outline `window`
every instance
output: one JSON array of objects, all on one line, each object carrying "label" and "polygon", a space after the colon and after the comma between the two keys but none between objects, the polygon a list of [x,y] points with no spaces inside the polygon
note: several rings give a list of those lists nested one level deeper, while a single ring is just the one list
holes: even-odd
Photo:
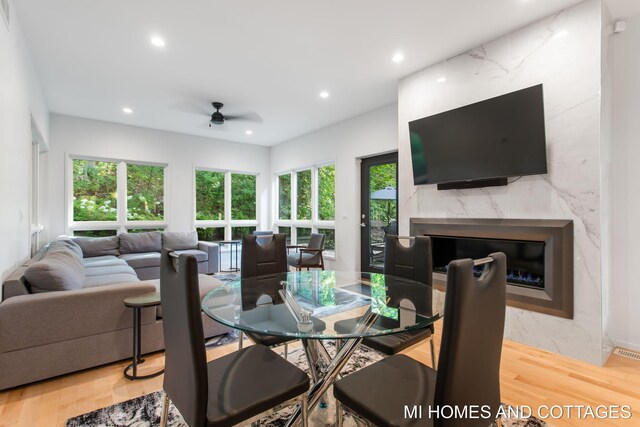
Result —
[{"label": "window", "polygon": [[297,220],[311,220],[312,216],[312,206],[311,193],[312,189],[311,178],[311,170],[304,170],[306,171],[297,172],[297,193],[296,197],[297,203]]},{"label": "window", "polygon": [[73,233],[74,236],[89,237],[106,237],[113,236],[117,235],[117,229],[105,229],[103,230],[75,230]]},{"label": "window", "polygon": [[70,175],[72,202],[69,208],[69,231],[76,235],[86,235],[119,232],[125,232],[130,229],[165,229],[165,165],[154,165],[123,161],[112,161],[82,158],[72,158]]},{"label": "window", "polygon": [[224,240],[225,227],[201,227],[196,229],[198,236],[198,241],[210,241],[212,242]]},{"label": "window", "polygon": [[241,240],[243,236],[249,234],[253,234],[256,229],[255,225],[252,227],[232,227],[232,240]]},{"label": "window", "polygon": [[224,220],[224,204],[225,182],[225,173],[212,171],[196,170],[195,174],[196,204],[196,220]]},{"label": "window", "polygon": [[278,176],[278,218],[281,220],[291,220],[291,174],[286,174]]},{"label": "window", "polygon": [[318,228],[318,233],[323,234],[325,235],[324,244],[324,248],[328,251],[335,251],[335,229],[323,228]]},{"label": "window", "polygon": [[296,228],[297,244],[300,245],[306,245],[309,243],[310,237],[312,233],[312,229],[310,228],[298,227]]},{"label": "window", "polygon": [[222,240],[239,239],[245,234],[249,234],[256,230],[258,225],[257,186],[257,175],[253,173],[246,173],[197,169],[195,173],[195,225],[201,240],[218,241]]},{"label": "window", "polygon": [[278,233],[282,233],[285,234],[286,238],[286,243],[287,245],[291,245],[291,227],[278,227]]},{"label": "window", "polygon": [[256,220],[256,176],[254,175],[231,173],[231,218],[235,220]]},{"label": "window", "polygon": [[117,221],[117,163],[75,159],[73,163],[73,221]]},{"label": "window", "polygon": [[164,219],[164,168],[160,166],[156,166],[127,164],[127,219],[130,221],[142,220],[157,221]]},{"label": "window", "polygon": [[126,233],[136,233],[155,232],[160,232],[164,231],[164,228],[128,228]]},{"label": "window", "polygon": [[277,188],[277,211],[275,224],[279,232],[287,234],[288,244],[301,245],[307,245],[312,232],[325,234],[325,255],[329,257],[335,257],[335,164],[328,164],[280,174],[276,178]]},{"label": "window", "polygon": [[330,165],[318,168],[318,219],[322,221],[331,221],[335,220],[335,165]]}]

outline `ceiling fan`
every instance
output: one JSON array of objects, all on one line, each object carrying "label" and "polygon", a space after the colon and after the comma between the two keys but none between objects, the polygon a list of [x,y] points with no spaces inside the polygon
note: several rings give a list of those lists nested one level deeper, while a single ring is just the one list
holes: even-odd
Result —
[{"label": "ceiling fan", "polygon": [[209,124],[209,128],[213,125],[222,125],[228,120],[237,120],[252,121],[261,123],[262,121],[261,117],[255,113],[249,113],[237,115],[224,115],[219,111],[223,108],[224,104],[220,102],[212,102],[212,105],[216,110],[211,116]]}]

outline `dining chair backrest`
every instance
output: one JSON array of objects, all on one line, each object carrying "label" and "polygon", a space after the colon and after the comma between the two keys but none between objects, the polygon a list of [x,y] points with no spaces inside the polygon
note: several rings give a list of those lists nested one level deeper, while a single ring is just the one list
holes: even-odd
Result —
[{"label": "dining chair backrest", "polygon": [[[473,272],[474,262],[470,259],[454,260],[448,266],[444,318],[435,393],[435,406],[441,408],[445,406],[464,408],[473,405],[490,408],[493,421],[500,405],[500,385],[499,376],[506,307],[506,256],[502,253],[494,253],[489,256],[494,260],[485,266],[485,271],[479,279],[475,278]],[[435,426],[460,427],[478,426],[478,419],[458,419],[438,420]]]},{"label": "dining chair backrest", "polygon": [[385,239],[384,274],[412,280],[429,285],[432,285],[432,268],[433,262],[432,257],[431,240],[429,236],[416,236],[410,246],[404,246],[396,235],[387,235]]},{"label": "dining chair backrest", "polygon": [[274,234],[272,230],[267,230],[265,231],[254,231],[253,234],[257,236],[256,241],[259,245],[265,245],[269,243],[272,239]]},{"label": "dining chair backrest", "polygon": [[163,249],[161,257],[160,286],[163,317],[163,329],[165,344],[165,368],[163,388],[189,426],[204,426],[206,418],[208,389],[206,356],[201,311],[197,261],[193,255],[180,255],[177,260],[171,256],[169,250]]},{"label": "dining chair backrest", "polygon": [[252,234],[243,236],[242,243],[241,278],[247,278],[271,274],[284,273],[288,272],[286,241],[286,235],[281,233],[273,234],[271,241],[265,244],[258,244],[257,240],[258,236]]}]

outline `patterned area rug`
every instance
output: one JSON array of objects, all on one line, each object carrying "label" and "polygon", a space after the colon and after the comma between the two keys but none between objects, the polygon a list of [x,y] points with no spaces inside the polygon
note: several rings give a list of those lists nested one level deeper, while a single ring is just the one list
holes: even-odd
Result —
[{"label": "patterned area rug", "polygon": [[[162,392],[158,391],[133,399],[69,419],[66,423],[66,427],[86,427],[90,426],[111,427],[149,427],[159,425],[162,401]],[[318,406],[310,415],[309,426],[335,427],[335,403],[331,390],[328,391],[325,408]],[[342,375],[347,375],[383,358],[382,354],[363,346],[356,352],[342,371]],[[283,427],[294,408],[290,407],[272,414],[260,420],[257,424],[264,427]],[[537,419],[532,418],[519,420],[503,420],[502,425],[506,427],[549,427],[545,422]],[[298,349],[289,353],[289,361],[308,372],[306,358],[302,349]],[[173,427],[188,427],[173,404],[170,408],[168,426]],[[344,420],[344,425],[350,427],[356,426],[355,420],[347,415]],[[336,350],[331,342],[327,347],[332,356]],[[228,338],[227,344],[233,342],[234,337],[230,334],[219,339]]]}]

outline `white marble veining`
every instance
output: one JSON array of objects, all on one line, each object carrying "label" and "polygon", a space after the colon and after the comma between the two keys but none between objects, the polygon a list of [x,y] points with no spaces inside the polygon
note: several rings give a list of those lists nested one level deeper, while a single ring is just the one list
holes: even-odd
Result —
[{"label": "white marble veining", "polygon": [[[407,233],[410,217],[483,218],[510,218],[573,219],[574,225],[575,317],[569,320],[513,308],[508,309],[505,336],[517,341],[598,364],[602,363],[602,339],[601,328],[602,312],[600,178],[600,87],[601,83],[600,58],[600,3],[596,0],[588,0],[526,27],[407,77],[399,84],[399,185],[406,190],[400,193],[400,233]],[[543,84],[549,174],[524,177],[507,186],[464,190],[437,191],[435,186],[413,186],[407,122],[426,116],[541,83]],[[438,83],[439,77],[446,77],[446,82]]]}]

